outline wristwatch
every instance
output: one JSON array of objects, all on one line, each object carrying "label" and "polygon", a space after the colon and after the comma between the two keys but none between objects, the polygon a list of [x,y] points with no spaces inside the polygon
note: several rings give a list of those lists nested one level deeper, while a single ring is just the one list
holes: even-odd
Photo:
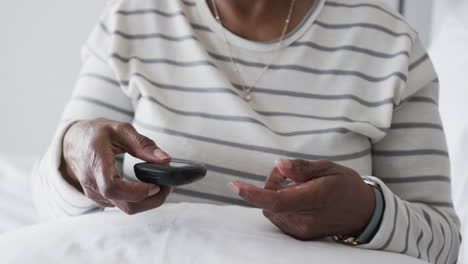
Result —
[{"label": "wristwatch", "polygon": [[370,238],[375,232],[380,222],[383,213],[384,207],[384,202],[382,194],[382,189],[377,183],[366,177],[362,177],[364,182],[372,187],[375,194],[375,202],[376,206],[375,207],[374,212],[368,224],[362,233],[357,237],[352,236],[348,235],[337,235],[333,236],[333,239],[342,243],[352,245],[358,245],[363,244],[369,242]]}]

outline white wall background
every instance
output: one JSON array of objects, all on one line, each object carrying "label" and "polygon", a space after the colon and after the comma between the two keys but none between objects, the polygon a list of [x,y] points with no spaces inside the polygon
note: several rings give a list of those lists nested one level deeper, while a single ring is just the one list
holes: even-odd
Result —
[{"label": "white wall background", "polygon": [[[83,0],[79,1],[65,0],[16,0],[12,1],[0,1],[0,30],[1,34],[0,47],[0,75],[1,81],[0,92],[0,153],[19,155],[25,154],[32,155],[37,155],[43,152],[48,144],[59,118],[61,111],[69,96],[79,69],[79,52],[82,44],[96,20],[106,0]],[[422,37],[427,43],[429,39],[431,0],[405,0],[409,4],[405,8],[410,17],[410,21],[420,32]],[[384,0],[395,7],[398,0]]]},{"label": "white wall background", "polygon": [[[467,231],[468,229],[468,129],[468,119],[466,115],[468,112],[468,106],[467,102],[468,96],[468,15],[468,0],[445,0],[453,4],[442,6],[441,11],[445,12],[446,16],[440,18],[434,32],[434,38],[431,45],[430,52],[433,59],[436,63],[441,85],[440,100],[441,115],[443,120],[450,152],[452,156],[452,180],[453,192],[456,204],[461,205],[465,205],[466,211]],[[466,259],[468,262],[468,243],[466,249]],[[463,194],[462,185],[466,186]],[[464,155],[458,155],[464,152]]]},{"label": "white wall background", "polygon": [[71,92],[76,77],[78,73],[80,60],[80,48],[91,28],[97,19],[106,0],[83,0],[79,1],[67,0],[19,0],[7,1],[1,0],[0,5],[0,76],[1,80],[0,89],[0,153],[19,155],[25,154],[30,155],[40,154],[45,150],[57,123],[62,109]]}]

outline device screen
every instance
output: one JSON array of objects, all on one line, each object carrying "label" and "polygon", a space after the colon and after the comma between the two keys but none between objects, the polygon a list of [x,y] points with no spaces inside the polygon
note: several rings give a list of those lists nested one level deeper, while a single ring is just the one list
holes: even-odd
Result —
[{"label": "device screen", "polygon": [[179,162],[173,161],[172,160],[169,164],[170,166],[175,167],[181,167],[188,166],[186,165],[188,164]]}]

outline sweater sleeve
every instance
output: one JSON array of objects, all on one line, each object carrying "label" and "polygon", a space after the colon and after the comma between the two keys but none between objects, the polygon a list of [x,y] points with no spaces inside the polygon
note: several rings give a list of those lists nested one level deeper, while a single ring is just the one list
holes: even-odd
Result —
[{"label": "sweater sleeve", "polygon": [[94,28],[83,46],[81,56],[82,66],[71,97],[67,103],[51,142],[46,152],[35,165],[33,171],[33,195],[36,207],[41,218],[53,218],[78,215],[102,209],[65,181],[59,170],[62,152],[62,140],[65,132],[75,121],[93,119],[101,117],[124,122],[131,122],[134,113],[132,103],[129,96],[124,92],[125,80],[118,80],[114,68],[108,62],[112,41],[109,33],[104,30],[102,24],[111,20],[112,1],[110,1],[104,10],[99,22]]},{"label": "sweater sleeve", "polygon": [[454,209],[451,197],[451,187],[449,157],[443,128],[438,109],[438,100],[439,82],[430,59],[420,42],[416,41],[412,50],[408,64],[406,85],[396,92],[395,106],[392,114],[391,125],[385,137],[381,140],[373,144],[373,179],[381,185],[385,203],[385,209],[378,231],[369,243],[359,246],[365,248],[397,252],[425,260],[431,263],[451,264],[456,262],[461,241],[459,220]]}]

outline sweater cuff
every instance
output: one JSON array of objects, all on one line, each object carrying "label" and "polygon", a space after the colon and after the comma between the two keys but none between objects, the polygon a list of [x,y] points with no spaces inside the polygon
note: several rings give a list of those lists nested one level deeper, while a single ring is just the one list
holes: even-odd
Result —
[{"label": "sweater cuff", "polygon": [[36,183],[33,184],[33,194],[35,203],[41,217],[47,216],[57,218],[57,217],[79,215],[97,209],[97,205],[91,200],[87,198],[84,194],[77,190],[65,180],[59,170],[61,162],[62,150],[62,143],[63,137],[68,128],[79,120],[70,120],[60,124],[46,153],[40,161],[36,162],[33,172],[35,174],[33,178]]}]

